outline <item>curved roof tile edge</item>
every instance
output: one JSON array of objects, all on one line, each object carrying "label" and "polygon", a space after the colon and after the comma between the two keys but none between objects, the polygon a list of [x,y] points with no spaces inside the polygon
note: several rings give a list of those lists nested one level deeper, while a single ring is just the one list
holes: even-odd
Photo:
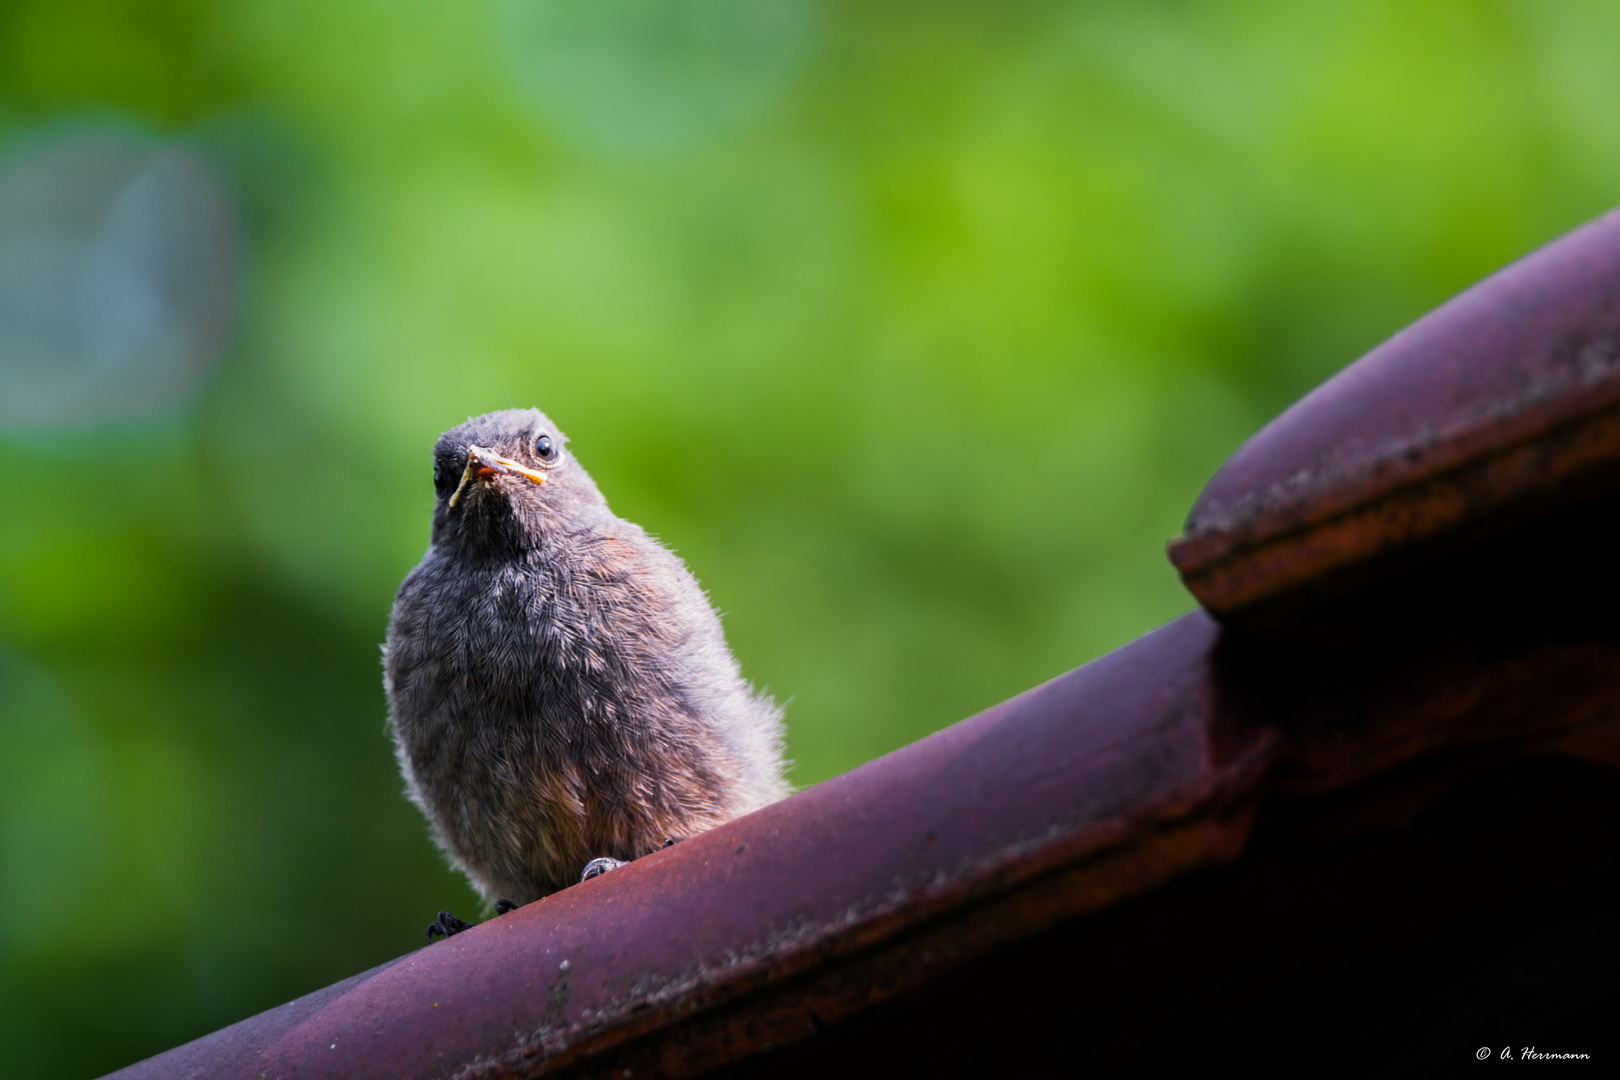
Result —
[{"label": "curved roof tile edge", "polygon": [[1226,616],[1536,500],[1555,500],[1562,487],[1585,483],[1594,471],[1620,467],[1620,213],[1614,211],[1548,244],[1437,308],[1321,385],[1253,436],[1216,472],[1189,514],[1186,531],[1169,545],[1169,554],[1188,587],[1210,611]]}]

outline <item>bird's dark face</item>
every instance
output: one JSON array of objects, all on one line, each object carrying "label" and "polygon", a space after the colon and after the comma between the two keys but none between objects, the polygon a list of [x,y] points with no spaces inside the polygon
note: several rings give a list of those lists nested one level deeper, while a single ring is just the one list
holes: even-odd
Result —
[{"label": "bird's dark face", "polygon": [[500,411],[473,418],[440,436],[434,451],[434,481],[436,497],[432,534],[434,546],[449,545],[468,554],[516,554],[539,547],[546,534],[604,505],[591,479],[566,450],[566,437],[538,409]]}]

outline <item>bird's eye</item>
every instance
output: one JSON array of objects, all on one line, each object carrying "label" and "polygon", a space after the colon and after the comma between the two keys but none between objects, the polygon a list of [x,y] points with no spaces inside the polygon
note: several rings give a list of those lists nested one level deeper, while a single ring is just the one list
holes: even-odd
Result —
[{"label": "bird's eye", "polygon": [[537,458],[547,461],[552,460],[555,456],[555,447],[549,435],[542,434],[535,439],[534,446],[534,452]]},{"label": "bird's eye", "polygon": [[460,475],[460,470],[456,470],[454,464],[440,456],[435,459],[433,474],[433,480],[436,492],[441,498],[450,494],[450,490],[454,487]]}]

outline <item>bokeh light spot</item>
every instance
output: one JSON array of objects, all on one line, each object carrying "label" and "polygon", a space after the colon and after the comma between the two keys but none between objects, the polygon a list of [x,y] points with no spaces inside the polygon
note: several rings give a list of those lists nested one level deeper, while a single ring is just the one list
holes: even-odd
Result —
[{"label": "bokeh light spot", "polygon": [[139,416],[164,409],[185,398],[224,343],[233,310],[237,275],[236,231],[230,205],[206,165],[186,151],[119,133],[77,133],[38,143],[0,163],[0,426],[16,429]]}]

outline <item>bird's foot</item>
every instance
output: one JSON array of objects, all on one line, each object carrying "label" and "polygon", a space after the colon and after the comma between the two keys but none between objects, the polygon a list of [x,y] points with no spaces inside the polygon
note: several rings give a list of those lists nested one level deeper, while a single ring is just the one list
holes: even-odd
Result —
[{"label": "bird's foot", "polygon": [[[628,860],[621,860],[610,857],[599,857],[588,862],[583,869],[580,880],[582,882],[627,865]],[[683,838],[677,837],[666,839],[662,847],[667,848],[672,846]]]},{"label": "bird's foot", "polygon": [[449,912],[441,910],[438,915],[437,919],[428,926],[426,932],[427,939],[430,944],[440,936],[448,937],[469,929],[474,925],[458,918]]},{"label": "bird's foot", "polygon": [[[440,911],[436,920],[428,925],[426,932],[427,940],[431,944],[439,937],[448,937],[472,928],[473,924],[460,919],[447,911]],[[499,916],[517,909],[518,905],[507,899],[497,899],[494,904],[495,914]]]},{"label": "bird's foot", "polygon": [[582,882],[601,875],[625,865],[626,861],[608,857],[599,857],[588,862],[583,869],[580,880]]}]

